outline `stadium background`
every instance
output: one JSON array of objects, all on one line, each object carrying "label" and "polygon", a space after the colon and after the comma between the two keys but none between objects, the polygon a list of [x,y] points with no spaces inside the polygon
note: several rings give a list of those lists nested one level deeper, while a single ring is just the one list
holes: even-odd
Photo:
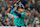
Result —
[{"label": "stadium background", "polygon": [[[12,15],[11,17],[7,15],[11,15],[6,13],[8,12],[6,12],[8,8],[12,5],[12,3],[18,2],[18,5],[24,5],[22,6],[26,9],[23,10],[26,12],[26,16],[27,14],[29,14],[28,17],[27,15],[25,19],[26,20],[25,23],[27,26],[31,26],[36,27],[40,26],[40,0],[0,0],[0,26],[14,26],[14,22],[12,17],[11,19]],[[5,22],[6,21],[8,22]]]}]

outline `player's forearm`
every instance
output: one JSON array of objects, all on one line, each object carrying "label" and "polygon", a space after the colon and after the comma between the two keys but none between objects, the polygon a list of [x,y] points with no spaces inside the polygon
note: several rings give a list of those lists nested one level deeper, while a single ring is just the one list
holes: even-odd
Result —
[{"label": "player's forearm", "polygon": [[8,8],[7,12],[9,13],[10,12],[10,8]]}]

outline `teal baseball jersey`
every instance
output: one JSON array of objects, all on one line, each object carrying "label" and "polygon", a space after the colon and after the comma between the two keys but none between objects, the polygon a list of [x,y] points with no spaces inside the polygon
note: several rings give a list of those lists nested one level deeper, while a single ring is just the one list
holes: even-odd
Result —
[{"label": "teal baseball jersey", "polygon": [[[13,13],[14,21],[14,25],[17,26],[24,26],[24,22],[25,16],[25,12],[20,13],[21,15],[21,17],[18,16],[18,14],[17,16],[15,12],[11,11],[10,12],[12,15]],[[18,11],[17,10],[17,12],[18,12]]]},{"label": "teal baseball jersey", "polygon": [[18,21],[18,25],[20,26],[24,26],[25,14],[25,12],[20,13],[21,15],[21,16]]},{"label": "teal baseball jersey", "polygon": [[14,20],[14,25],[17,26],[18,16],[13,12],[15,11],[10,11],[11,14],[13,14]]}]

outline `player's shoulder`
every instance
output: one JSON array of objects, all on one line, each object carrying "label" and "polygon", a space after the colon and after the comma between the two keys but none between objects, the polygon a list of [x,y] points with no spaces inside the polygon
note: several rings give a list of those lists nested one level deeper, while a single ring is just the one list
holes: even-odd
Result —
[{"label": "player's shoulder", "polygon": [[21,12],[24,13],[26,12]]},{"label": "player's shoulder", "polygon": [[9,12],[14,12],[12,10]]},{"label": "player's shoulder", "polygon": [[18,12],[17,10],[16,12]]},{"label": "player's shoulder", "polygon": [[25,12],[23,12],[20,14],[25,14]]},{"label": "player's shoulder", "polygon": [[11,13],[13,13],[12,9],[10,12]]}]

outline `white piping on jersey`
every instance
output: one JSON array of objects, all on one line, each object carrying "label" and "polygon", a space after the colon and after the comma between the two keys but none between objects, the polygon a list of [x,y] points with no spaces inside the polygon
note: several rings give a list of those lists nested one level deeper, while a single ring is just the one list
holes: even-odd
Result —
[{"label": "white piping on jersey", "polygon": [[14,16],[14,18],[20,18],[18,16]]}]

